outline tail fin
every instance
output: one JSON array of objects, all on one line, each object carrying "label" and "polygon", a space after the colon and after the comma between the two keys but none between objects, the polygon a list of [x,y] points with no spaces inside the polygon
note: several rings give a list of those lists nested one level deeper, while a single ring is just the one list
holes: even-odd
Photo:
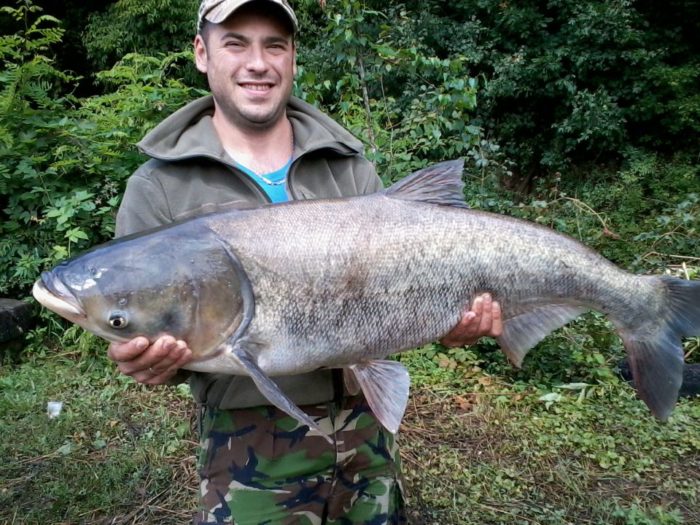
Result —
[{"label": "tail fin", "polygon": [[636,332],[622,330],[621,335],[629,358],[635,386],[640,397],[647,405],[655,416],[664,421],[668,418],[677,400],[683,377],[683,351],[680,338],[700,335],[700,282],[683,280],[667,276],[660,277],[665,288],[666,304],[663,317],[657,320],[657,326],[646,326]]}]

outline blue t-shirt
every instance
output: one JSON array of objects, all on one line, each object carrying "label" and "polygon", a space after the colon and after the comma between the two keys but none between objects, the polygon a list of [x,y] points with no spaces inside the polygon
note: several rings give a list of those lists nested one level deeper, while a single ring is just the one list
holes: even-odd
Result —
[{"label": "blue t-shirt", "polygon": [[237,162],[235,165],[257,182],[273,203],[287,202],[289,199],[286,189],[286,180],[288,172],[292,162],[292,157],[282,168],[273,172],[265,174],[261,176]]}]

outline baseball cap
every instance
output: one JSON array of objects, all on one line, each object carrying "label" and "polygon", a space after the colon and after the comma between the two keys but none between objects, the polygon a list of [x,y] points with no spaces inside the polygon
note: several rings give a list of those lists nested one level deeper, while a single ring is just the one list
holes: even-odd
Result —
[{"label": "baseball cap", "polygon": [[[201,30],[203,23],[205,19],[210,22],[216,24],[222,23],[237,9],[254,0],[202,0],[199,8],[197,24],[197,32]],[[294,32],[298,31],[298,22],[294,12],[287,0],[264,0],[267,2],[278,5],[288,16],[292,24]]]}]

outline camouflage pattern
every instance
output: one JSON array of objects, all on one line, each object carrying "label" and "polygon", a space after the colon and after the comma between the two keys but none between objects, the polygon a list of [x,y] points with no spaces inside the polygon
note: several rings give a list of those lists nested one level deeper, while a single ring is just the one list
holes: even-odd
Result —
[{"label": "camouflage pattern", "polygon": [[271,406],[232,410],[205,408],[201,422],[201,438],[198,467],[201,482],[200,507],[194,519],[195,525],[234,523],[242,525],[267,525],[290,524],[301,525],[406,524],[398,450],[393,436],[379,425],[361,396],[344,398],[341,406],[334,403],[302,408],[325,430],[334,437],[334,445],[300,425],[295,419]]}]

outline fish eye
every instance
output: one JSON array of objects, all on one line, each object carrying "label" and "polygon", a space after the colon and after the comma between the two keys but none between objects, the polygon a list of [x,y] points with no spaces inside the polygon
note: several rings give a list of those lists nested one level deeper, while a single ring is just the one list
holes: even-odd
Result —
[{"label": "fish eye", "polygon": [[110,315],[109,323],[112,328],[119,329],[125,328],[128,324],[128,320],[124,312],[115,312]]}]

